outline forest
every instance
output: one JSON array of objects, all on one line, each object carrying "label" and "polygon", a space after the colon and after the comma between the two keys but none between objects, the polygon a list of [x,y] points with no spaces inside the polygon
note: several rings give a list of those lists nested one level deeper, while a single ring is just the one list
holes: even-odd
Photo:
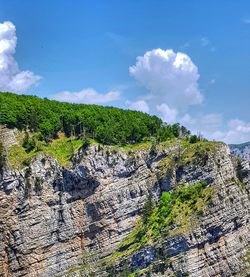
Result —
[{"label": "forest", "polygon": [[144,140],[153,138],[158,142],[167,140],[171,138],[190,135],[189,131],[178,123],[171,125],[154,116],[139,111],[125,110],[113,107],[107,107],[89,104],[79,104],[65,103],[29,95],[21,95],[5,92],[0,94],[0,124],[5,125],[9,128],[15,128],[39,134],[41,140],[48,142],[57,137],[59,132],[63,132],[68,137],[73,136],[80,137],[84,139],[92,138],[101,143],[111,145],[117,144],[122,145],[141,142]]}]

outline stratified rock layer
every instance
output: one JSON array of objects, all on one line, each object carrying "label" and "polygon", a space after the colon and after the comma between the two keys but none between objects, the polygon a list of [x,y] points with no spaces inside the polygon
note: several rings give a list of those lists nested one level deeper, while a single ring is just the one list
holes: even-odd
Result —
[{"label": "stratified rock layer", "polygon": [[[40,154],[32,160],[29,166],[21,170],[13,170],[5,163],[0,174],[0,277],[38,276],[46,277],[69,274],[70,270],[82,265],[85,258],[90,256],[95,261],[112,253],[118,245],[134,228],[149,192],[153,193],[156,202],[163,190],[172,190],[181,180],[191,184],[202,180],[214,187],[214,194],[208,206],[191,231],[170,238],[157,247],[165,248],[168,256],[171,260],[171,267],[164,273],[155,273],[155,276],[170,276],[173,272],[180,276],[187,273],[191,276],[230,276],[235,275],[244,276],[248,270],[248,262],[246,258],[250,238],[249,231],[250,207],[249,203],[250,181],[250,163],[245,161],[236,164],[231,158],[228,147],[218,143],[214,152],[207,152],[205,158],[195,157],[187,163],[180,163],[180,146],[174,145],[170,147],[151,150],[142,150],[131,153],[106,147],[92,146],[86,150],[82,149],[74,156],[72,169],[62,168],[54,158],[44,154]],[[145,248],[128,257],[132,270],[145,268],[156,260],[156,247],[145,246]],[[164,159],[173,158],[176,163],[170,168],[162,166]],[[74,276],[85,276],[75,269]],[[106,275],[105,270],[96,274],[102,276]]]}]

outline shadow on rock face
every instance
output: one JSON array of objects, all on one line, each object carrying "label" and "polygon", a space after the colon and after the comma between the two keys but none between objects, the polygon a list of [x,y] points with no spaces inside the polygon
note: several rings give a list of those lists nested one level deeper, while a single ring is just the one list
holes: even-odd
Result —
[{"label": "shadow on rock face", "polygon": [[94,178],[94,177],[90,175],[89,171],[86,167],[82,166],[80,166],[73,170],[63,169],[61,178],[55,180],[53,184],[54,191],[65,192],[69,193],[72,197],[72,201],[82,198],[86,198],[95,193],[96,188],[101,184]]}]

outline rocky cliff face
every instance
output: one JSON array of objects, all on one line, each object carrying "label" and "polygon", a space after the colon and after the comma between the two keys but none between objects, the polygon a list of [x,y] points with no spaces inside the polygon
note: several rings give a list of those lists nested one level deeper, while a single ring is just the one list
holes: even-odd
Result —
[{"label": "rocky cliff face", "polygon": [[[236,161],[231,158],[229,148],[222,144],[201,143],[189,146],[174,143],[160,146],[130,152],[110,147],[91,146],[86,149],[80,149],[73,159],[73,165],[70,169],[61,167],[54,158],[45,154],[40,154],[33,158],[28,166],[20,170],[13,170],[4,157],[0,177],[0,277],[14,276],[40,277],[59,276],[117,276],[124,273],[124,264],[128,266],[127,272],[134,272],[132,276],[172,276],[246,276],[250,267],[249,251],[250,187],[250,163],[246,161]],[[188,228],[179,228],[180,232],[175,232],[156,243],[146,244],[142,247],[117,259],[113,259],[113,274],[108,267],[103,265],[100,261],[110,260],[111,255],[116,251],[119,245],[135,227],[140,217],[141,212],[150,191],[153,195],[154,201],[158,201],[162,191],[173,191],[181,181],[190,184],[204,180],[214,193],[201,214],[193,217]],[[164,259],[168,258],[165,267],[159,270],[154,266]]]}]

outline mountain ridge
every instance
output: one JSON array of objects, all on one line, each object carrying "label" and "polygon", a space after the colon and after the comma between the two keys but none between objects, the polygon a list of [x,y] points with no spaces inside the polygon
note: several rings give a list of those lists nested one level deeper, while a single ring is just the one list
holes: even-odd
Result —
[{"label": "mountain ridge", "polygon": [[230,149],[232,154],[237,157],[240,158],[241,158],[245,159],[250,160],[250,141],[248,142],[247,142],[240,144],[229,144]]}]

